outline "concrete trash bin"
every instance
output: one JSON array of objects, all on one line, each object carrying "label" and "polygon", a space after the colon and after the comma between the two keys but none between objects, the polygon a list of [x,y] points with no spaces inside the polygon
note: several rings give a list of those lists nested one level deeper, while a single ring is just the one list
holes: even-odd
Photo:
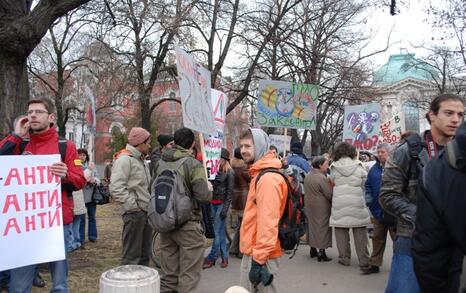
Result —
[{"label": "concrete trash bin", "polygon": [[105,272],[101,275],[99,289],[99,293],[160,293],[160,278],[158,273],[156,270],[149,267],[138,265],[124,265],[112,269]]}]

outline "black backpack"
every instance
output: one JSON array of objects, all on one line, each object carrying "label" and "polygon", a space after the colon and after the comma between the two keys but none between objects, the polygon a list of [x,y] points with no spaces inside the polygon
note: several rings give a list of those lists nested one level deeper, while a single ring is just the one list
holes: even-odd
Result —
[{"label": "black backpack", "polygon": [[300,237],[304,235],[305,231],[305,223],[303,220],[305,216],[303,208],[303,202],[301,186],[297,179],[293,177],[288,178],[278,169],[272,168],[268,168],[262,170],[258,175],[255,184],[255,188],[257,188],[257,183],[262,176],[267,173],[275,173],[282,176],[287,185],[287,198],[284,211],[279,221],[278,237],[283,250],[293,250],[290,260],[294,256],[300,242]]}]

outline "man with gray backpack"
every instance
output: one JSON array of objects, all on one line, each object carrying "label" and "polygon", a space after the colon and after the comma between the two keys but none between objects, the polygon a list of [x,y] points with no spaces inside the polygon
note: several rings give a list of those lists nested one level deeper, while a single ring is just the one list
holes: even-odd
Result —
[{"label": "man with gray backpack", "polygon": [[157,169],[154,174],[155,179],[151,187],[151,196],[148,211],[148,219],[150,224],[155,231],[160,233],[161,269],[161,292],[194,292],[200,280],[204,255],[205,239],[201,223],[202,215],[200,203],[205,203],[210,201],[212,197],[212,186],[207,180],[205,171],[201,163],[191,155],[191,150],[195,145],[194,134],[189,128],[180,128],[174,134],[174,147],[164,150]]}]

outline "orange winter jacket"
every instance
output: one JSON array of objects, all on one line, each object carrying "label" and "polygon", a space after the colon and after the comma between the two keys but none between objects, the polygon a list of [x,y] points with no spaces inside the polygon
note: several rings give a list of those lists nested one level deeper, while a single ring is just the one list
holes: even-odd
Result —
[{"label": "orange winter jacket", "polygon": [[256,188],[256,179],[261,170],[268,168],[281,168],[281,161],[271,152],[269,152],[252,165],[250,169],[251,181],[241,227],[240,230],[240,249],[242,253],[252,257],[258,264],[264,264],[267,260],[277,258],[283,255],[278,236],[278,224],[285,207],[287,195],[287,186],[282,176],[274,173],[267,173],[262,176],[259,181]]}]

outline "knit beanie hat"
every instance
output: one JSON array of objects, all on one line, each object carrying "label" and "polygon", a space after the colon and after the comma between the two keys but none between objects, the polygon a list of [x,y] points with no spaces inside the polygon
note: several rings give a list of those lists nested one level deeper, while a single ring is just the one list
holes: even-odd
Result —
[{"label": "knit beanie hat", "polygon": [[291,145],[290,150],[291,152],[297,154],[302,154],[303,152],[303,144],[302,146],[301,142],[295,142]]},{"label": "knit beanie hat", "polygon": [[241,153],[241,151],[239,147],[237,147],[236,149],[235,147],[234,153],[234,157],[237,159],[243,159]]},{"label": "knit beanie hat", "polygon": [[136,146],[145,142],[150,137],[150,133],[146,130],[142,128],[138,127],[133,127],[130,132],[128,136],[128,143],[133,146]]},{"label": "knit beanie hat", "polygon": [[161,134],[157,136],[157,140],[162,148],[163,147],[164,147],[169,143],[174,140],[173,136],[162,134]]}]

